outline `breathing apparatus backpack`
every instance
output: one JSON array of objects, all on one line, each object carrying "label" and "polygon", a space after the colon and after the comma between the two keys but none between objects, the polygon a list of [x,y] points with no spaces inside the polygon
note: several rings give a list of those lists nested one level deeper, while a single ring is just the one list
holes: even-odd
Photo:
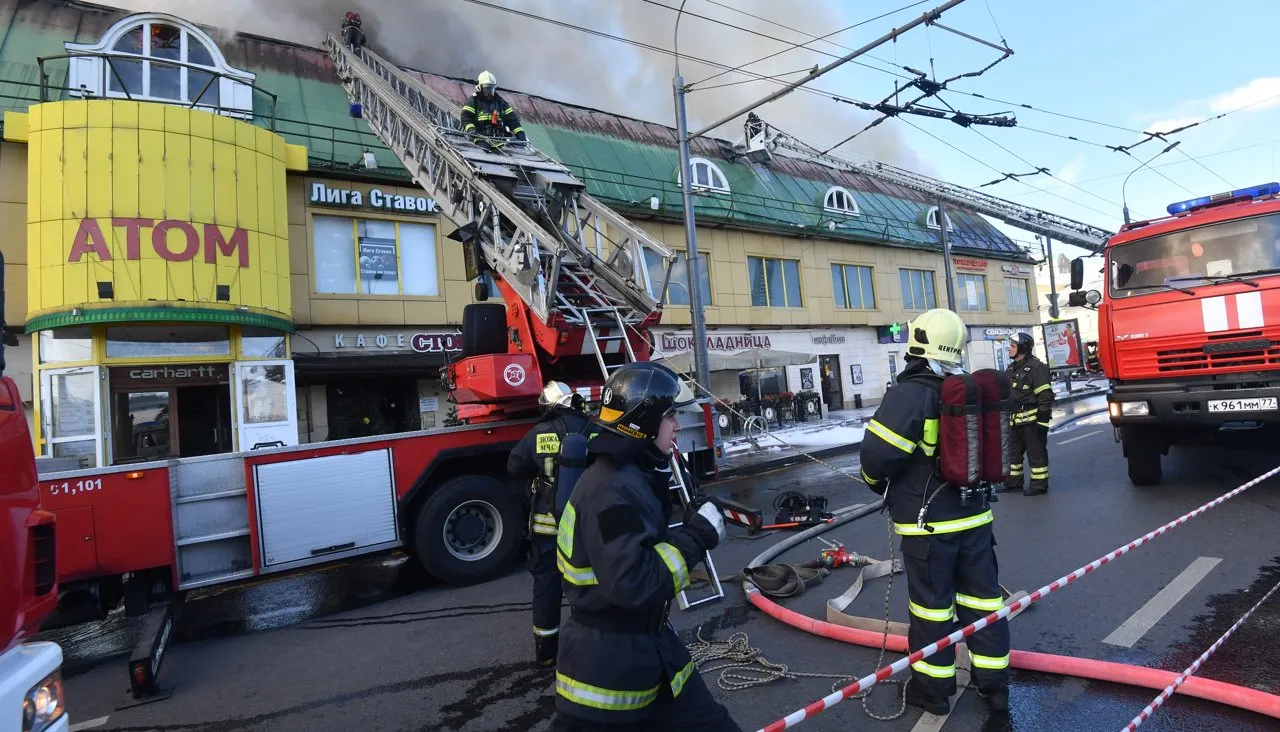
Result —
[{"label": "breathing apparatus backpack", "polygon": [[941,407],[938,452],[939,471],[946,482],[958,488],[971,488],[984,484],[1001,483],[1006,480],[1010,462],[1010,435],[1009,420],[1013,406],[1009,380],[1005,374],[994,369],[982,369],[969,374],[949,376],[941,384]]},{"label": "breathing apparatus backpack", "polygon": [[579,432],[573,432],[566,435],[561,443],[556,469],[556,491],[554,503],[554,514],[557,522],[562,515],[576,483],[587,468],[587,447],[589,440],[588,436]]}]

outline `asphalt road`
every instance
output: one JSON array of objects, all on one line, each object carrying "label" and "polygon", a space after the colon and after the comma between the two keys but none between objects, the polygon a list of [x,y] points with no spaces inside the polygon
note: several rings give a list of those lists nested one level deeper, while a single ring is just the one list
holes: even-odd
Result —
[{"label": "asphalt road", "polygon": [[[73,723],[84,729],[178,732],[260,730],[443,730],[505,732],[545,729],[554,707],[549,674],[532,666],[527,575],[515,567],[509,576],[482,586],[459,589],[437,586],[401,562],[379,558],[232,591],[207,594],[190,601],[183,632],[166,657],[160,676],[174,691],[165,701],[119,710],[126,684],[123,658],[109,655],[129,638],[132,626],[119,620],[62,636],[69,655],[66,686]],[[1137,664],[1179,672],[1280,579],[1280,549],[1275,542],[1280,482],[1268,481],[1042,601],[1013,621],[1015,648]],[[1167,457],[1165,485],[1155,488],[1132,488],[1105,417],[1088,417],[1056,429],[1051,439],[1051,491],[1040,498],[1005,494],[995,506],[1002,582],[1010,590],[1035,589],[1272,467],[1274,458],[1248,453],[1185,451]],[[943,730],[1120,730],[1157,692],[1065,677],[1015,671],[1010,717],[992,720],[973,691],[963,695]],[[725,598],[689,612],[672,612],[679,631],[722,641],[739,632],[770,661],[804,674],[863,675],[875,669],[877,650],[837,644],[783,626],[745,604],[739,585],[728,584]],[[1280,623],[1280,600],[1272,600],[1207,663],[1200,675],[1280,694],[1280,664],[1268,652]],[[785,489],[821,494],[837,507],[874,499],[864,487],[823,465],[807,464],[726,482],[716,491],[765,508]],[[830,692],[834,678],[804,677],[777,680],[746,690],[722,690],[714,670],[704,677],[744,729],[756,729]],[[1143,730],[1275,730],[1275,719],[1177,696],[1144,725]],[[849,700],[800,725],[800,729],[923,731],[915,709],[888,723],[869,720],[859,700]],[[834,529],[826,536],[864,554],[885,558],[891,549],[881,514]],[[733,574],[781,535],[750,538],[735,532],[714,554],[721,575]],[[853,570],[837,569],[826,581],[782,603],[799,612],[822,618],[825,601],[847,589]],[[887,581],[871,581],[849,613],[882,618]],[[897,575],[889,599],[893,620],[907,621],[904,581]],[[881,715],[897,711],[895,686],[873,692],[870,706]],[[779,560],[799,562],[816,557],[825,545],[814,539]],[[855,454],[831,458],[828,463],[856,474]],[[1077,415],[1092,408],[1083,402],[1067,408]]]}]

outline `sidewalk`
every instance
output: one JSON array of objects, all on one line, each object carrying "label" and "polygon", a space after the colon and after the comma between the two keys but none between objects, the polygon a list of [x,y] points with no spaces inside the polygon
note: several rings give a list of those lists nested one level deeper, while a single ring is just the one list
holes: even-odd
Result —
[{"label": "sidewalk", "polygon": [[[804,424],[769,430],[769,434],[755,439],[739,436],[725,440],[719,471],[721,480],[746,474],[772,470],[807,460],[800,450],[819,458],[856,451],[860,446],[866,423],[875,412],[875,406],[860,409],[832,412],[830,418],[818,423]],[[1068,421],[1083,415],[1079,408],[1073,407],[1059,412],[1057,408],[1104,394],[1109,384],[1105,379],[1082,383],[1074,382],[1071,394],[1066,393],[1061,384],[1055,384],[1055,408],[1054,423]]]}]

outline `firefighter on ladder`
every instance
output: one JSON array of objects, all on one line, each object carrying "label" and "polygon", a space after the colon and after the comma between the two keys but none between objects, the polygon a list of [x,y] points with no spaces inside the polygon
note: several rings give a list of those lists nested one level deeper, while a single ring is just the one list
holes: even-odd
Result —
[{"label": "firefighter on ladder", "polygon": [[[960,373],[967,330],[959,316],[948,310],[936,309],[925,312],[910,323],[905,367],[868,424],[860,452],[862,478],[872,490],[883,495],[901,545],[909,595],[909,648],[913,652],[953,632],[957,622],[970,624],[1002,606],[992,527],[993,515],[985,500],[962,503],[959,491],[938,479],[936,466],[941,410],[941,383],[946,374]],[[1003,619],[968,638],[974,682],[992,710],[1004,711],[1008,709],[1009,633],[1007,620]],[[956,690],[954,647],[950,647],[913,664],[905,701],[939,716],[950,712],[949,698]]]},{"label": "firefighter on ladder", "polygon": [[551,728],[554,732],[582,732],[612,729],[699,732],[737,732],[741,729],[710,693],[684,645],[666,620],[671,600],[690,584],[690,571],[725,535],[724,521],[715,503],[694,501],[684,512],[682,525],[670,529],[672,506],[669,465],[679,424],[675,411],[693,401],[693,394],[671,369],[651,362],[633,362],[615,371],[606,382],[597,421],[602,430],[588,445],[589,465],[574,487],[559,524],[557,559],[571,611],[563,626],[556,672],[557,714]]},{"label": "firefighter on ladder", "polygon": [[583,400],[561,381],[548,381],[539,398],[539,405],[544,413],[542,418],[510,452],[507,469],[522,491],[531,489],[528,568],[533,578],[532,614],[536,664],[543,666],[552,666],[556,663],[562,599],[561,580],[555,561],[556,519],[554,515],[558,457],[562,440],[569,432],[590,433],[595,429],[583,411]]},{"label": "firefighter on ladder", "polygon": [[[1047,493],[1049,473],[1047,441],[1054,395],[1048,366],[1033,355],[1034,342],[1030,334],[1020,333],[1014,337],[1010,347],[1011,363],[1007,371],[1016,407],[1011,419],[1010,478],[1004,487],[1005,491],[1022,490],[1028,497]],[[1024,451],[1029,464],[1030,484],[1024,488]]]},{"label": "firefighter on ladder", "polygon": [[516,111],[496,92],[497,82],[496,77],[490,71],[482,71],[477,78],[475,92],[461,109],[461,121],[465,133],[483,138],[504,138],[509,136],[521,141],[528,141]]}]

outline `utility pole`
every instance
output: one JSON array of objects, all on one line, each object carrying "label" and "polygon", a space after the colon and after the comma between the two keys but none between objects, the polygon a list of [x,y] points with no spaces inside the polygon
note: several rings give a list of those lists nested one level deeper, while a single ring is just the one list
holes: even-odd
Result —
[{"label": "utility pole", "polygon": [[[1050,237],[1044,236],[1043,240],[1046,252],[1046,259],[1049,269],[1050,292],[1048,298],[1050,305],[1049,315],[1052,321],[1057,321],[1060,316],[1056,286],[1055,269],[1055,263],[1053,258],[1052,241]],[[1072,389],[1071,381],[1069,372],[1064,372],[1065,387],[1069,395]],[[1046,365],[1049,361],[1048,343],[1046,338]]]},{"label": "utility pole", "polygon": [[938,218],[941,234],[944,262],[944,272],[946,280],[946,288],[949,308],[955,313],[959,309],[955,298],[953,266],[951,248],[946,226],[947,220],[944,202],[938,201]]},{"label": "utility pole", "polygon": [[690,170],[690,148],[688,135],[684,79],[677,69],[673,82],[679,144],[681,190],[687,253],[686,267],[689,279],[690,306],[693,341],[693,361],[695,376],[698,383],[709,389],[710,383],[706,337],[705,317],[702,300],[701,263],[697,247],[696,218],[694,208]]}]

